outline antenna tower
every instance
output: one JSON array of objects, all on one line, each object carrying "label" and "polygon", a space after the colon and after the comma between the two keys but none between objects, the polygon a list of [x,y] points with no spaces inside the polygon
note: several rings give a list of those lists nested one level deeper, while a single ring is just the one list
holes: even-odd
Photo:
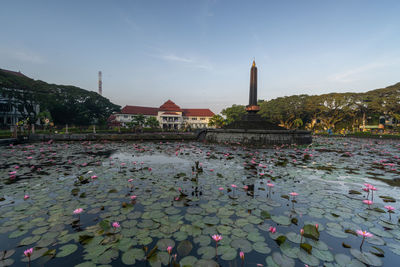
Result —
[{"label": "antenna tower", "polygon": [[102,95],[102,73],[100,70],[98,73],[98,86],[99,94]]}]

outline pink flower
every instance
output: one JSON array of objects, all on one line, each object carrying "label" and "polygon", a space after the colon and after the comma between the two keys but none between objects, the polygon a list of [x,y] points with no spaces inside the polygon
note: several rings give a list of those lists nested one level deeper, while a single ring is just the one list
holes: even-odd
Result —
[{"label": "pink flower", "polygon": [[138,197],[135,195],[134,195],[130,196],[131,201],[132,200],[134,200]]},{"label": "pink flower", "polygon": [[119,228],[120,226],[121,225],[117,222],[113,222],[112,225],[114,228]]},{"label": "pink flower", "polygon": [[91,176],[91,179],[95,179],[99,178],[95,175]]},{"label": "pink flower", "polygon": [[290,195],[294,197],[294,196],[298,196],[298,193],[294,192],[289,193]]},{"label": "pink flower", "polygon": [[24,194],[24,200],[29,199],[30,196],[26,194],[25,196]]},{"label": "pink flower", "polygon": [[225,189],[223,187],[219,187],[219,188],[217,189],[221,191]]},{"label": "pink flower", "polygon": [[305,235],[304,234],[304,230],[303,227],[300,231],[301,236]]},{"label": "pink flower", "polygon": [[374,235],[366,231],[359,230],[355,231],[358,232],[356,233],[364,237],[371,237]]},{"label": "pink flower", "polygon": [[274,233],[276,232],[276,227],[271,227],[273,226],[269,227],[269,232]]},{"label": "pink flower", "polygon": [[237,188],[237,185],[233,184],[230,186],[233,188]]},{"label": "pink flower", "polygon": [[316,229],[318,230],[319,226],[319,224],[315,224]]},{"label": "pink flower", "polygon": [[30,248],[24,251],[24,255],[29,258],[32,254],[33,252],[33,248]]},{"label": "pink flower", "polygon": [[220,235],[216,235],[216,234],[211,237],[217,242],[221,240],[222,240],[222,236]]},{"label": "pink flower", "polygon": [[150,167],[147,169],[150,171],[152,171],[152,168]]},{"label": "pink flower", "polygon": [[373,201],[369,200],[363,200],[363,203],[368,205],[372,205],[373,203]]},{"label": "pink flower", "polygon": [[274,187],[274,184],[270,183],[268,183],[267,186],[270,187]]},{"label": "pink flower", "polygon": [[248,186],[246,184],[243,188],[244,190],[248,190]]},{"label": "pink flower", "polygon": [[128,179],[128,182],[133,182],[133,179]]},{"label": "pink flower", "polygon": [[389,212],[395,210],[395,208],[389,205],[384,207],[389,211]]},{"label": "pink flower", "polygon": [[171,254],[172,250],[172,246],[168,246],[167,249],[168,254]]},{"label": "pink flower", "polygon": [[19,166],[18,165],[13,168],[18,169],[19,169]]},{"label": "pink flower", "polygon": [[363,191],[368,192],[369,192],[369,188],[367,186],[366,188],[362,188]]},{"label": "pink flower", "polygon": [[215,169],[210,169],[210,172],[213,172],[214,170]]},{"label": "pink flower", "polygon": [[243,262],[245,255],[244,257],[244,252],[242,251],[240,251],[239,255]]},{"label": "pink flower", "polygon": [[77,208],[79,209],[76,209],[72,212],[75,214],[79,214],[83,212],[83,209],[81,208]]}]

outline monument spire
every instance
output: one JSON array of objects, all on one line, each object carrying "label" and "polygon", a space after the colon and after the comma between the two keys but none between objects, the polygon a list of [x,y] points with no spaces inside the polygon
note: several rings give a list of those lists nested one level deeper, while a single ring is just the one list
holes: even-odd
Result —
[{"label": "monument spire", "polygon": [[255,63],[255,59],[253,59],[253,61],[250,73],[250,87],[249,100],[249,104],[246,108],[247,112],[250,113],[254,113],[258,112],[260,108],[257,104],[257,68]]}]

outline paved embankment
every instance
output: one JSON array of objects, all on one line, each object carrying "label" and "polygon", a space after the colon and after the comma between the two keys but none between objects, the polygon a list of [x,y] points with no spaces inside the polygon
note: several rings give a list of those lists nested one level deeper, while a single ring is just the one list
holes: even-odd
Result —
[{"label": "paved embankment", "polygon": [[51,140],[58,141],[98,141],[102,140],[119,141],[142,141],[169,141],[192,140],[197,140],[197,135],[193,133],[165,133],[134,133],[112,134],[102,134],[104,133],[96,134],[38,134],[31,134],[29,137],[29,141],[47,141]]}]

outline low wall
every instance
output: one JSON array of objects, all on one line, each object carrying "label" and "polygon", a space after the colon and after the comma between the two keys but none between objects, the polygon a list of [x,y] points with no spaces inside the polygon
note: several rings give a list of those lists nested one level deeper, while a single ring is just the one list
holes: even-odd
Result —
[{"label": "low wall", "polygon": [[223,143],[238,143],[248,145],[270,145],[293,144],[310,144],[312,140],[311,132],[307,131],[275,130],[255,130],[233,129],[215,129],[213,130],[207,130],[205,137],[205,141],[206,140],[210,142]]},{"label": "low wall", "polygon": [[143,140],[148,141],[167,141],[196,140],[197,138],[196,134],[192,133],[149,133],[119,134],[96,134],[90,133],[92,134],[33,134],[29,135],[29,141],[47,141],[51,140],[58,141],[98,141],[102,140],[119,141],[123,140],[128,141],[139,141]]}]

